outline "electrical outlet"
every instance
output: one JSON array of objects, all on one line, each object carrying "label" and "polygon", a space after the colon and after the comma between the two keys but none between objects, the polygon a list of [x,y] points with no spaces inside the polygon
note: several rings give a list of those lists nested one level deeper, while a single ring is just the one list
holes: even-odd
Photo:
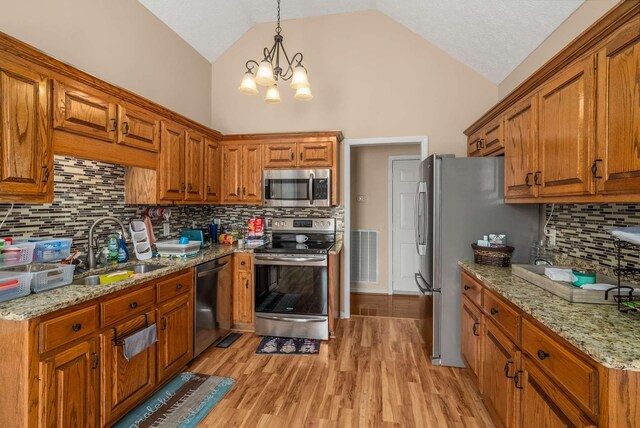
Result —
[{"label": "electrical outlet", "polygon": [[367,201],[367,196],[365,195],[358,195],[356,199],[358,203],[366,203]]},{"label": "electrical outlet", "polygon": [[164,237],[168,237],[170,234],[170,223],[168,222],[164,222],[163,225],[163,233]]},{"label": "electrical outlet", "polygon": [[548,229],[546,235],[550,246],[556,246],[557,231],[554,229]]}]

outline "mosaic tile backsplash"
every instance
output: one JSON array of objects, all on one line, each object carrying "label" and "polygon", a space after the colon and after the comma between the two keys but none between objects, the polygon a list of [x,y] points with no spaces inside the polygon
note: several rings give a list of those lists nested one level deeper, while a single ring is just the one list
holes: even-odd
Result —
[{"label": "mosaic tile backsplash", "polygon": [[[85,251],[88,241],[88,231],[93,221],[102,216],[113,216],[128,224],[131,220],[142,218],[147,207],[138,205],[124,205],[125,183],[125,170],[123,166],[94,161],[61,156],[54,156],[54,202],[49,204],[15,204],[0,231],[0,236],[55,237],[73,237],[75,247]],[[182,227],[201,227],[219,218],[223,227],[229,226],[236,222],[243,222],[254,216],[267,218],[291,216],[310,217],[333,217],[337,219],[337,227],[340,231],[344,230],[344,207],[316,208],[270,208],[243,206],[177,206],[170,206],[172,214],[170,221],[171,237],[177,237]],[[110,224],[106,224],[96,231],[102,244],[117,227]],[[167,239],[162,233],[163,219],[155,219],[152,221],[157,239]],[[10,208],[12,204],[0,204],[0,222]]]},{"label": "mosaic tile backsplash", "polygon": [[[557,229],[557,248],[560,253],[590,262],[601,264],[609,268],[617,267],[617,252],[613,244],[613,237],[607,232],[608,228],[635,225],[640,225],[640,204],[556,204],[548,227]],[[640,252],[624,252],[623,265],[635,267],[640,266]],[[550,203],[546,209],[547,216],[552,212]]]}]

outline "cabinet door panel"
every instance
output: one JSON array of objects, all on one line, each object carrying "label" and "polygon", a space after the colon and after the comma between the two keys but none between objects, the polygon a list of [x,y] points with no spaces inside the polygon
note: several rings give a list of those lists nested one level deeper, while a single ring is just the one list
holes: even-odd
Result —
[{"label": "cabinet door panel", "polygon": [[102,367],[101,374],[101,383],[103,387],[101,405],[101,424],[104,426],[125,414],[129,410],[152,391],[156,384],[156,348],[155,344],[127,361],[124,355],[123,345],[114,343],[116,330],[119,338],[125,337],[145,327],[145,320],[150,325],[156,321],[154,312],[147,312],[146,319],[144,314],[126,322],[118,324],[107,330],[100,336],[101,344]]},{"label": "cabinet door panel", "polygon": [[97,426],[97,411],[99,387],[98,378],[98,361],[96,339],[92,338],[59,352],[40,363],[40,426],[53,427],[92,427]]},{"label": "cabinet door panel", "polygon": [[242,191],[241,187],[242,175],[242,152],[241,145],[223,145],[223,196],[224,202],[237,202],[241,200]]},{"label": "cabinet door panel", "polygon": [[529,358],[525,356],[523,360],[523,369],[522,380],[520,426],[524,428],[553,427],[591,427],[596,426],[579,410],[560,390]]},{"label": "cabinet door panel", "polygon": [[233,321],[237,326],[238,324],[248,326],[253,325],[254,307],[253,272],[242,270],[236,270],[234,282],[233,303]]},{"label": "cabinet door panel", "polygon": [[467,148],[467,157],[477,157],[481,156],[482,152],[481,146],[482,130],[478,130],[473,134],[468,137]]},{"label": "cabinet door panel", "polygon": [[598,70],[598,157],[600,161],[596,166],[597,181],[599,194],[637,194],[640,190],[640,30],[640,17],[627,24],[618,36],[605,46],[598,54],[599,65]]},{"label": "cabinet door panel", "polygon": [[333,164],[333,145],[331,141],[319,141],[315,142],[307,142],[297,143],[298,159],[298,167],[331,167]]},{"label": "cabinet door panel", "polygon": [[536,171],[537,138],[537,96],[520,102],[506,112],[505,117],[505,198],[534,197],[537,193],[537,188],[534,184],[534,175]]},{"label": "cabinet door panel", "polygon": [[262,146],[258,144],[246,144],[242,146],[242,200],[246,202],[254,202],[258,203],[262,201]]},{"label": "cabinet door panel", "polygon": [[166,303],[158,308],[158,320],[159,326],[158,343],[159,347],[158,356],[158,382],[162,382],[175,374],[185,366],[193,357],[193,306],[192,304],[193,294],[189,293]]},{"label": "cabinet door panel", "polygon": [[204,161],[205,176],[204,189],[205,201],[215,203],[220,202],[221,184],[221,163],[220,154],[221,150],[217,142],[205,138]]},{"label": "cabinet door panel", "polygon": [[296,143],[277,143],[275,144],[266,144],[264,147],[264,168],[295,168],[297,163],[296,154]]},{"label": "cabinet door panel", "polygon": [[155,115],[134,107],[128,106],[120,108],[120,116],[118,132],[119,137],[118,142],[124,145],[149,151],[155,152],[159,151],[160,145],[160,122]]},{"label": "cabinet door panel", "polygon": [[31,196],[53,194],[53,157],[49,130],[48,109],[48,79],[26,69],[15,68],[6,63],[0,70],[0,143],[1,147],[0,180],[0,194]]},{"label": "cabinet door panel", "polygon": [[203,184],[204,162],[204,136],[194,133],[186,132],[185,161],[186,189],[185,196],[185,200],[194,201],[201,201],[204,199]]},{"label": "cabinet door panel", "polygon": [[483,395],[486,397],[485,403],[490,410],[498,419],[502,426],[511,427],[515,425],[515,417],[517,405],[517,398],[514,377],[518,368],[519,352],[513,343],[495,327],[491,321],[486,320],[482,358],[481,381]]},{"label": "cabinet door panel", "polygon": [[184,156],[185,148],[184,129],[176,124],[168,123],[163,121],[161,127],[161,140],[160,167],[159,173],[160,177],[160,187],[159,191],[161,200],[183,200],[186,188],[184,166]]},{"label": "cabinet door panel", "polygon": [[540,92],[539,106],[539,162],[537,182],[540,186],[539,194],[544,196],[565,195],[585,195],[593,193],[591,174],[591,165],[594,155],[594,107],[595,95],[593,58],[589,57],[563,71],[555,79],[544,85]]},{"label": "cabinet door panel", "polygon": [[471,372],[472,372],[476,381],[480,378],[480,342],[482,328],[480,312],[470,300],[463,296],[462,301],[462,311],[461,322],[462,326],[461,347],[461,354]]},{"label": "cabinet door panel", "polygon": [[54,128],[109,142],[115,142],[117,134],[117,105],[108,101],[106,95],[78,89],[54,80]]},{"label": "cabinet door panel", "polygon": [[503,116],[495,119],[483,128],[482,149],[482,156],[495,156],[504,153],[504,135]]}]

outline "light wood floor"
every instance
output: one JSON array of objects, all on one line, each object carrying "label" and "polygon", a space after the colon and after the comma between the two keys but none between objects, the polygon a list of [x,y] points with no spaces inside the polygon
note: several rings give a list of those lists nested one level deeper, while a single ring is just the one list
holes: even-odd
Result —
[{"label": "light wood floor", "polygon": [[416,319],[420,318],[420,312],[422,309],[417,295],[388,295],[364,293],[351,293],[350,311],[352,315],[377,316],[386,317],[409,318]]},{"label": "light wood floor", "polygon": [[428,360],[414,320],[376,317],[355,317],[338,323],[337,338],[322,344],[320,354],[315,356],[267,356],[254,354],[261,338],[246,333],[228,349],[210,348],[192,363],[188,370],[197,372],[234,378],[237,382],[225,397],[200,424],[205,427],[468,427],[493,427],[487,413],[465,370],[432,366]]}]

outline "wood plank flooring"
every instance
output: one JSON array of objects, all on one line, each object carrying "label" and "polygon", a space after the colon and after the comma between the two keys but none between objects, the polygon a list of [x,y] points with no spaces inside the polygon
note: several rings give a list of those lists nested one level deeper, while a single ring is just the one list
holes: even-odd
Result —
[{"label": "wood plank flooring", "polygon": [[268,356],[254,354],[260,338],[247,332],[229,349],[210,348],[195,360],[188,369],[197,372],[234,378],[237,382],[232,389],[201,423],[203,427],[492,427],[489,417],[465,370],[432,366],[428,360],[415,320],[375,317],[355,317],[349,320],[340,320],[335,339],[322,343],[320,354],[315,356]]},{"label": "wood plank flooring", "polygon": [[375,316],[405,318],[409,318],[416,319],[420,318],[420,310],[422,309],[420,305],[419,296],[415,295],[390,295],[363,293],[351,293],[351,315]]}]

